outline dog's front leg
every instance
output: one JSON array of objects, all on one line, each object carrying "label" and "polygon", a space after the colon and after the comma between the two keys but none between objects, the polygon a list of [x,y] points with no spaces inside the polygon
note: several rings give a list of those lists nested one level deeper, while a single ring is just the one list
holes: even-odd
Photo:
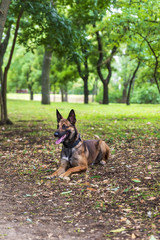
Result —
[{"label": "dog's front leg", "polygon": [[64,160],[61,160],[61,163],[59,168],[52,174],[46,177],[46,178],[50,179],[56,176],[61,176],[59,175],[64,174],[68,166],[68,162]]},{"label": "dog's front leg", "polygon": [[82,171],[86,171],[87,170],[87,166],[85,165],[81,165],[83,166],[78,166],[70,168],[65,172],[59,176],[61,177],[64,178],[62,177],[67,177],[74,173],[77,173]]}]

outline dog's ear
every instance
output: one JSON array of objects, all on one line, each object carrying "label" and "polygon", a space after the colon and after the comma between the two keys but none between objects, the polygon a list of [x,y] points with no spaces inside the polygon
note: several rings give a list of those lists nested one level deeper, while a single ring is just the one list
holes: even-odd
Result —
[{"label": "dog's ear", "polygon": [[62,116],[56,108],[56,110],[57,120],[58,124],[63,117]]},{"label": "dog's ear", "polygon": [[67,120],[70,121],[71,124],[75,125],[76,121],[76,118],[74,110],[72,109],[69,114]]}]

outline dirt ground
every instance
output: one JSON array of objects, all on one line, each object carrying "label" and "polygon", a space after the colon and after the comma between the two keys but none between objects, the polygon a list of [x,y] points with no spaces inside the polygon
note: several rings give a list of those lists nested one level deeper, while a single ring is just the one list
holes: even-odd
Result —
[{"label": "dirt ground", "polygon": [[76,174],[72,176],[70,180],[65,180],[58,178],[50,180],[45,179],[45,176],[57,169],[61,146],[55,146],[53,136],[53,129],[48,129],[42,124],[36,125],[31,123],[27,124],[18,122],[12,126],[0,127],[0,233],[0,239],[4,239],[8,240],[17,239],[33,240],[37,239],[54,240],[61,239],[65,240],[74,239],[102,239],[121,239],[142,239],[154,240],[160,238],[160,172],[160,143],[158,139],[150,137],[148,138],[136,138],[112,142],[108,142],[112,152],[110,159],[106,165],[102,166],[99,165],[90,167],[87,173]]}]

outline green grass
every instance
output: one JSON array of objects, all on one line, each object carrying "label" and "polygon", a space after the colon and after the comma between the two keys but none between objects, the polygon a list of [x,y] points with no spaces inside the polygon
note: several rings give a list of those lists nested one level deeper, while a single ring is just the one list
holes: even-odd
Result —
[{"label": "green grass", "polygon": [[35,125],[40,121],[47,125],[48,128],[56,129],[56,110],[57,108],[65,119],[68,115],[69,111],[73,108],[76,113],[78,129],[82,132],[84,139],[86,134],[91,136],[98,135],[103,138],[107,135],[110,140],[118,138],[133,138],[138,136],[143,138],[147,136],[160,138],[160,105],[139,105],[135,104],[128,106],[121,104],[111,104],[107,105],[91,104],[86,105],[78,103],[53,103],[50,105],[43,105],[39,102],[35,101],[34,102],[21,100],[8,100],[8,108],[9,118],[14,122],[21,121],[34,122]]}]

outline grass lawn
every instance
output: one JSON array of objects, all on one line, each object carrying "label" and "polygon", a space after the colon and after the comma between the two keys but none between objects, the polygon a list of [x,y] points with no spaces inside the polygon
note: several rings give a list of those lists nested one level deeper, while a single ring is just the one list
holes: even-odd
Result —
[{"label": "grass lawn", "polygon": [[43,105],[39,102],[35,102],[19,100],[8,100],[8,110],[10,119],[14,122],[21,120],[31,121],[35,121],[40,120],[45,122],[49,127],[56,128],[56,108],[61,112],[62,116],[67,117],[69,112],[72,108],[75,110],[77,118],[77,124],[79,129],[81,133],[85,135],[86,130],[89,137],[96,135],[98,135],[106,140],[108,139],[110,140],[126,138],[132,138],[137,137],[142,138],[150,136],[154,136],[160,139],[160,105],[133,105],[127,106],[123,104],[112,104],[108,105],[92,104],[86,105],[82,104],[66,103],[51,103],[51,105]]}]

